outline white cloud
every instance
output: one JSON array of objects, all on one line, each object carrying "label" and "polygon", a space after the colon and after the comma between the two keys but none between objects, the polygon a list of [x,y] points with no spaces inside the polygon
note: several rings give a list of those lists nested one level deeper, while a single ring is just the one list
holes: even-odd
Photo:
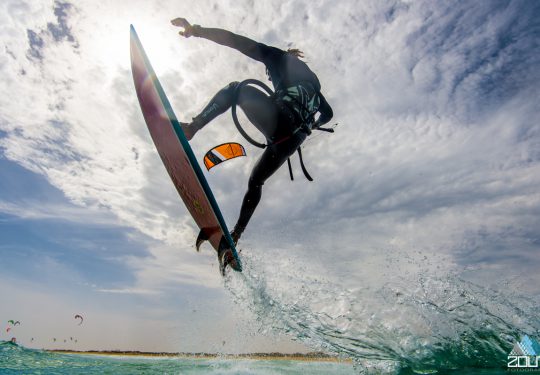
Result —
[{"label": "white cloud", "polygon": [[30,200],[25,201],[11,202],[0,201],[0,212],[4,214],[15,216],[22,219],[39,220],[52,220],[65,221],[75,223],[84,223],[88,224],[113,226],[118,225],[118,221],[108,212],[70,205],[65,205],[54,203]]}]

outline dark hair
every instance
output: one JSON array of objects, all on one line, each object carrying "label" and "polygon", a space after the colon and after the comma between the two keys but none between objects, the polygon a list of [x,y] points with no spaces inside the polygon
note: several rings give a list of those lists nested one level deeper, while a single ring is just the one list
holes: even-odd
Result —
[{"label": "dark hair", "polygon": [[304,58],[304,52],[296,48],[289,48],[288,50],[287,48],[287,53],[288,53],[298,58]]}]

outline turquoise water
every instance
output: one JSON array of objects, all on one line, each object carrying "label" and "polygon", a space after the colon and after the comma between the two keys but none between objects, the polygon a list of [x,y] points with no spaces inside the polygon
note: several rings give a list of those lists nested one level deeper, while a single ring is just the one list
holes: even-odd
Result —
[{"label": "turquoise water", "polygon": [[199,359],[117,356],[111,357],[107,356],[89,355],[61,354],[23,348],[9,343],[1,343],[0,348],[0,374],[113,374],[117,375],[128,374],[232,374],[258,375],[281,374],[285,375],[318,374],[322,375],[343,374],[355,374],[351,363],[312,362],[281,360],[221,359]]},{"label": "turquoise water", "polygon": [[[217,358],[213,359],[159,358],[153,357],[111,356],[67,354],[54,353],[32,349],[28,349],[8,343],[0,343],[0,374],[126,374],[188,374],[259,375],[302,375],[306,374],[323,375],[344,374],[342,375],[364,373],[346,362],[313,362],[282,360],[221,359]],[[508,370],[500,369],[461,368],[463,369],[450,370],[439,372],[448,375],[469,374],[491,375],[508,374]],[[431,372],[414,372],[410,370],[401,370],[399,374],[414,374]],[[366,373],[379,374],[378,370]]]}]

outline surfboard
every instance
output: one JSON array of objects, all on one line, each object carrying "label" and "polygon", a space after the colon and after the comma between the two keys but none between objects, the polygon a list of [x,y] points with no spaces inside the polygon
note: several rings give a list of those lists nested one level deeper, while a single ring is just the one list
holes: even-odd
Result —
[{"label": "surfboard", "polygon": [[[151,65],[133,25],[130,25],[130,50],[132,74],[139,103],[146,123],[153,141],[160,157],[177,191],[200,230],[196,243],[197,251],[204,240],[208,240],[218,255],[229,248],[236,262],[235,270],[241,271],[241,263],[233,241],[227,228],[225,221],[210,187],[201,169],[176,117],[168,99]],[[220,261],[220,270],[224,275],[226,265]]]}]

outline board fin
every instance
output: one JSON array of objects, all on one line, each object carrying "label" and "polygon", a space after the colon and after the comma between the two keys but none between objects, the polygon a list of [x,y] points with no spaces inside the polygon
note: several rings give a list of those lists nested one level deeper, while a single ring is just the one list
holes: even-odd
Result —
[{"label": "board fin", "polygon": [[209,237],[207,233],[203,227],[200,231],[196,240],[196,249],[198,253],[200,251],[200,247],[202,244],[203,243],[209,239]]}]

